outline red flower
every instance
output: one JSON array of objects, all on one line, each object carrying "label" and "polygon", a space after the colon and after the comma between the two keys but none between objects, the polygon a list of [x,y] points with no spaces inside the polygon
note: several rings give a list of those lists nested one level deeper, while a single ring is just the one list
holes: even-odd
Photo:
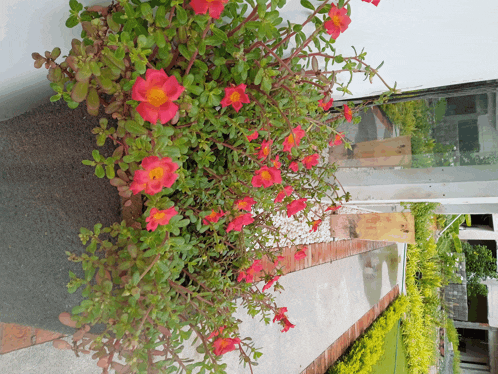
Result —
[{"label": "red flower", "polygon": [[270,288],[280,277],[281,276],[277,276],[273,278],[266,284],[265,285],[262,290],[262,292],[263,292]]},{"label": "red flower", "polygon": [[320,218],[319,220],[317,220],[313,221],[312,226],[312,230],[311,228],[310,232],[316,232],[318,228],[322,221]]},{"label": "red flower", "polygon": [[323,103],[323,99],[318,100],[319,106],[323,108],[324,111],[326,111],[332,107],[333,103],[333,99],[331,98],[327,103]]},{"label": "red flower", "polygon": [[328,34],[332,36],[332,39],[336,39],[340,34],[346,30],[351,22],[351,19],[347,15],[347,11],[346,7],[339,9],[333,4],[328,14],[331,20],[325,22],[324,26]]},{"label": "red flower", "polygon": [[271,146],[273,142],[273,140],[268,140],[270,141],[263,141],[261,145],[261,148],[257,156],[259,160],[260,159],[266,159],[266,158],[270,152]]},{"label": "red flower", "polygon": [[342,143],[344,134],[345,133],[341,132],[335,135],[335,139],[333,141],[329,142],[329,146],[333,146],[340,145]]},{"label": "red flower", "polygon": [[154,231],[160,225],[167,225],[172,217],[178,214],[174,206],[165,210],[159,210],[155,207],[151,209],[149,217],[146,218],[146,222],[148,223],[146,227],[148,231]]},{"label": "red flower", "polygon": [[264,268],[261,264],[261,260],[255,260],[251,266],[245,271],[240,271],[237,281],[239,282],[243,279],[245,279],[247,284],[248,283],[252,283],[254,280],[254,275],[259,272]]},{"label": "red flower", "polygon": [[254,199],[248,196],[244,198],[245,199],[235,201],[236,208],[239,210],[245,210],[250,212],[251,210],[252,205],[256,204],[255,203]]},{"label": "red flower", "polygon": [[287,152],[291,152],[292,147],[297,146],[295,147],[299,146],[300,140],[304,137],[305,133],[305,131],[301,129],[301,125],[299,125],[299,126],[292,130],[291,134],[287,137],[285,139],[283,143],[284,149],[283,147],[283,151]]},{"label": "red flower", "polygon": [[279,309],[279,311],[275,316],[273,320],[273,324],[274,323],[283,319],[288,318],[285,315],[286,312],[288,311],[286,307],[283,307]]},{"label": "red flower", "polygon": [[279,155],[277,155],[275,159],[271,161],[275,168],[279,169],[281,166],[281,162],[279,162]]},{"label": "red flower", "polygon": [[156,156],[150,156],[145,158],[144,158],[141,165],[145,170],[139,170],[135,171],[134,178],[130,188],[134,194],[136,194],[145,189],[145,193],[152,195],[161,191],[163,187],[171,188],[178,176],[178,174],[174,173],[179,167],[176,163],[172,162],[171,158],[167,157],[160,159]]},{"label": "red flower", "polygon": [[261,187],[262,185],[266,188],[274,184],[280,183],[282,182],[281,173],[279,170],[274,167],[270,168],[264,166],[260,169],[255,171],[255,175],[252,179],[252,185],[255,187]]},{"label": "red flower", "polygon": [[[249,99],[245,92],[246,86],[245,84],[241,84],[235,87],[225,87],[225,97],[221,101],[222,108],[232,105],[234,109],[238,112],[242,107],[242,103],[250,103]],[[215,2],[215,0],[212,1]]]},{"label": "red flower", "polygon": [[194,10],[195,14],[205,14],[209,9],[209,14],[212,18],[219,19],[221,14],[224,10],[224,6],[229,0],[191,0],[190,5]]},{"label": "red flower", "polygon": [[287,318],[286,316],[283,320],[284,324],[284,329],[280,331],[283,332],[287,332],[290,328],[294,328],[296,326],[291,323],[290,322]]},{"label": "red flower", "polygon": [[307,250],[307,247],[303,247],[301,250],[296,252],[294,256],[295,260],[299,261],[299,260],[303,259],[308,256],[307,255],[305,251]]},{"label": "red flower", "polygon": [[328,211],[335,211],[341,208],[341,206],[336,206],[332,205],[326,209],[325,212]]},{"label": "red flower", "polygon": [[350,108],[346,105],[344,105],[344,115],[348,123],[352,121],[352,112]]},{"label": "red flower", "polygon": [[299,164],[296,162],[291,162],[290,166],[289,164],[289,169],[290,169],[295,172],[297,172],[299,168]]},{"label": "red flower", "polygon": [[247,136],[248,141],[251,141],[257,138],[258,138],[259,134],[258,131],[254,131],[254,133],[250,134],[252,135]]},{"label": "red flower", "polygon": [[286,196],[290,196],[293,191],[293,189],[291,186],[287,186],[283,188],[285,189],[284,190],[278,193],[276,199],[275,197],[274,203],[278,203],[282,201],[285,197]]},{"label": "red flower", "polygon": [[210,221],[212,223],[217,223],[221,217],[223,217],[226,213],[221,210],[219,213],[216,213],[213,208],[212,212],[203,219],[203,224],[205,225],[209,225]]},{"label": "red flower", "polygon": [[213,343],[214,349],[215,347],[214,352],[217,356],[222,355],[225,353],[235,350],[235,344],[238,344],[242,341],[238,338],[219,338]]},{"label": "red flower", "polygon": [[306,203],[307,199],[305,198],[301,198],[303,199],[297,199],[293,201],[289,204],[287,206],[287,211],[288,217],[290,217],[300,211],[306,208]]},{"label": "red flower", "polygon": [[139,76],[136,80],[132,88],[132,100],[142,101],[136,109],[143,119],[150,122],[155,125],[159,119],[162,125],[172,119],[178,111],[178,106],[172,102],[179,98],[185,88],[179,84],[175,76],[169,76],[162,70],[146,69],[146,80]]},{"label": "red flower", "polygon": [[309,170],[310,169],[318,164],[319,156],[318,152],[314,154],[309,156],[306,156],[302,161],[303,165]]},{"label": "red flower", "polygon": [[274,262],[274,266],[277,266],[279,262],[285,259],[285,257],[283,256],[278,256],[276,260]]},{"label": "red flower", "polygon": [[378,5],[380,1],[381,0],[362,0],[362,1],[373,4],[373,5],[378,6]]},{"label": "red flower", "polygon": [[223,332],[223,331],[226,327],[227,326],[223,326],[217,330],[213,331],[209,336],[207,339],[209,340],[210,339],[214,337],[215,336],[217,336]]},{"label": "red flower", "polygon": [[247,213],[237,216],[234,220],[229,223],[227,228],[226,231],[227,233],[233,230],[235,231],[239,231],[239,233],[242,229],[242,226],[250,224],[254,222],[254,220],[251,215],[251,213]]}]

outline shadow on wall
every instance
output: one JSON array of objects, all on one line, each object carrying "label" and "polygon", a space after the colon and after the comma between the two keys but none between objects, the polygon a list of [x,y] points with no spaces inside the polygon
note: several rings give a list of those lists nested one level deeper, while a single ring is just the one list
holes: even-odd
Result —
[{"label": "shadow on wall", "polygon": [[364,291],[370,306],[375,305],[381,297],[382,277],[382,270],[384,261],[387,265],[388,275],[391,288],[395,287],[397,281],[399,262],[397,245],[390,245],[390,246],[378,249],[373,251],[362,253],[358,255],[358,260],[363,269],[363,277]]}]

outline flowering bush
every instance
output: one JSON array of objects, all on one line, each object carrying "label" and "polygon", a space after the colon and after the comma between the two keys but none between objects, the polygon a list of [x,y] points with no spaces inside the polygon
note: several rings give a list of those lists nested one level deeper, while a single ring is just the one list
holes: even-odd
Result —
[{"label": "flowering bush", "polygon": [[[304,24],[284,24],[277,9],[285,5],[285,0],[255,3],[251,0],[131,1],[121,0],[108,6],[93,6],[85,9],[75,0],[70,0],[71,15],[65,24],[70,28],[82,23],[82,40],[72,39],[70,53],[58,64],[59,48],[42,56],[34,52],[35,66],[49,69],[48,79],[56,93],[50,100],[64,99],[72,109],[85,101],[89,115],[98,116],[101,105],[115,123],[108,129],[109,119],[100,118],[101,126],[93,129],[99,147],[109,138],[117,148],[108,159],[94,149],[93,160],[85,160],[99,178],[107,177],[130,206],[132,195],[143,195],[144,213],[133,225],[124,221],[105,228],[97,223],[92,231],[82,227],[80,237],[87,251],[80,256],[67,252],[70,261],[81,262],[85,275],[82,279],[70,272],[69,293],[83,287],[84,302],[72,309],[73,324],[81,329],[74,337],[74,352],[94,351],[100,367],[107,371],[150,373],[199,370],[225,374],[218,357],[236,349],[249,368],[261,354],[247,338],[238,338],[238,320],[233,317],[238,297],[251,316],[261,313],[266,324],[280,322],[284,333],[294,326],[285,314],[288,308],[276,306],[274,296],[264,291],[284,289],[278,282],[282,275],[280,247],[273,249],[266,244],[279,241],[280,233],[271,220],[275,213],[284,212],[316,229],[325,216],[307,218],[313,203],[327,198],[333,202],[327,211],[338,209],[348,195],[341,195],[333,177],[335,166],[319,160],[328,146],[341,144],[343,136],[334,129],[345,120],[359,122],[351,117],[361,106],[330,112],[333,90],[350,94],[347,84],[337,83],[338,74],[360,72],[372,79],[378,71],[364,62],[365,52],[346,58],[336,52],[328,31],[336,38],[349,27],[350,4],[341,0],[336,6],[324,1],[317,9],[306,0],[300,2],[310,13]],[[200,363],[181,358],[182,343],[194,333],[200,344],[197,349],[205,357]],[[97,337],[88,333],[89,324],[105,323],[106,331]],[[276,267],[264,271],[260,261],[265,255]],[[301,29],[311,23],[316,29],[308,37]],[[118,355],[126,358],[126,366],[112,360]],[[306,257],[305,248],[296,251],[297,260]],[[266,281],[262,291],[253,284],[258,279]],[[326,66],[323,71],[317,66],[320,58]],[[386,101],[387,93],[377,102]]]}]

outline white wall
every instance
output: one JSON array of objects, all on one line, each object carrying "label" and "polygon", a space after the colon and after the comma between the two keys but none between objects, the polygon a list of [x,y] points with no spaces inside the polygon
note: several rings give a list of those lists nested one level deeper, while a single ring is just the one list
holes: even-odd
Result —
[{"label": "white wall", "polygon": [[[496,63],[498,59],[498,6],[495,0],[417,0],[381,0],[377,7],[359,0],[352,0],[352,22],[347,30],[338,37],[336,44],[339,52],[346,56],[350,56],[352,44],[360,51],[364,46],[367,53],[367,61],[375,67],[384,60],[385,64],[380,71],[383,78],[392,85],[396,80],[400,89],[417,89],[498,78]],[[0,121],[24,112],[37,101],[52,94],[46,78],[47,71],[43,68],[39,70],[34,69],[31,53],[35,51],[42,53],[59,45],[63,55],[68,53],[72,37],[79,37],[80,26],[68,30],[64,25],[69,13],[68,0],[1,0],[0,5],[0,50],[2,54],[0,61]],[[350,88],[355,97],[381,92],[385,90],[383,85],[377,78],[371,85],[359,75]],[[291,0],[282,10],[282,16],[296,23],[302,22],[310,12],[300,6],[298,0]],[[84,5],[105,4],[107,1],[81,0]],[[335,100],[343,96],[336,95]]]}]

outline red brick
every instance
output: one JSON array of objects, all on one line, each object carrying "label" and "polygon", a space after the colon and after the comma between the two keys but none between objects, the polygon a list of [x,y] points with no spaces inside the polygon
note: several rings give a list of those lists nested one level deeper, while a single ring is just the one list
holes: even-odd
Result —
[{"label": "red brick", "polygon": [[56,332],[46,331],[48,330],[35,329],[35,344],[39,344],[51,341],[59,338],[63,336],[62,334]]},{"label": "red brick", "polygon": [[4,354],[13,351],[31,346],[33,344],[32,337],[34,333],[34,329],[30,327],[17,325],[15,324],[0,323],[0,354]]}]

